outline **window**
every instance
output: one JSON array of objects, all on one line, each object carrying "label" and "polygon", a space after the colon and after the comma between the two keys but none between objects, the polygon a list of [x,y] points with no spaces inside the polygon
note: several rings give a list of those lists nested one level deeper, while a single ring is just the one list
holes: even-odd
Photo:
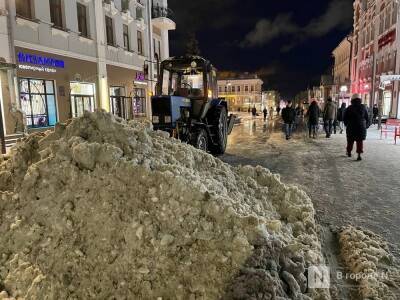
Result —
[{"label": "window", "polygon": [[63,22],[62,7],[62,0],[50,0],[50,11],[51,21],[54,25],[54,27],[60,28],[64,28]]},{"label": "window", "polygon": [[386,30],[390,27],[391,23],[390,25],[391,13],[389,7],[386,9],[385,18],[385,25],[384,29]]},{"label": "window", "polygon": [[399,3],[395,2],[393,4],[392,19],[392,25],[396,24],[397,23],[398,11],[399,13],[398,8],[399,10],[398,4]]},{"label": "window", "polygon": [[88,27],[87,16],[87,7],[84,5],[80,3],[77,3],[77,7],[78,23],[78,29],[81,35],[81,36],[88,37],[89,37]]},{"label": "window", "polygon": [[74,82],[70,82],[71,96],[71,105],[72,117],[78,117],[82,116],[85,111],[93,112],[95,108],[95,88],[94,84],[86,83]]},{"label": "window", "polygon": [[219,93],[222,93],[222,87],[220,85],[218,88]]},{"label": "window", "polygon": [[224,88],[225,93],[229,92],[228,91],[228,87],[226,85]]},{"label": "window", "polygon": [[133,116],[144,116],[146,113],[146,90],[142,88],[136,88],[134,91],[134,96],[133,100],[132,105]]},{"label": "window", "polygon": [[253,85],[251,87],[251,92],[254,92],[255,89]]},{"label": "window", "polygon": [[123,25],[123,34],[124,48],[128,51],[132,50],[130,48],[130,47],[129,30],[128,25],[124,24]]},{"label": "window", "polygon": [[129,10],[129,4],[130,0],[123,0],[121,1],[122,11],[126,11]]},{"label": "window", "polygon": [[20,102],[21,108],[26,115],[27,122],[27,126],[31,128],[36,128],[54,126],[57,121],[54,81],[37,79],[29,79],[23,78],[19,80],[20,96]]},{"label": "window", "polygon": [[248,92],[249,90],[249,88],[246,84],[245,88],[245,92]]},{"label": "window", "polygon": [[232,86],[232,92],[235,93],[236,91],[236,87],[234,86]]},{"label": "window", "polygon": [[106,16],[105,18],[106,32],[107,44],[113,46],[114,46],[114,36],[113,23],[113,19],[110,17]]},{"label": "window", "polygon": [[33,0],[16,0],[16,12],[17,16],[23,17],[25,18],[32,19],[33,17],[32,9],[32,5],[31,1]]},{"label": "window", "polygon": [[241,92],[241,86],[238,86],[237,89],[238,92]]},{"label": "window", "polygon": [[137,31],[137,39],[138,49],[138,53],[141,55],[143,55],[143,44],[142,33],[141,31]]},{"label": "window", "polygon": [[379,30],[379,34],[382,34],[384,30],[384,14],[385,13],[381,12],[380,17],[380,23]]}]

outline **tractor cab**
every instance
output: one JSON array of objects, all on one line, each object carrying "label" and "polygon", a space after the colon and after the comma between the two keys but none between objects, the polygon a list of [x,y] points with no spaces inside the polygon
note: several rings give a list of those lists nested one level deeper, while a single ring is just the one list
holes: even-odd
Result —
[{"label": "tractor cab", "polygon": [[152,99],[152,117],[153,125],[156,130],[162,130],[167,131],[173,136],[204,150],[217,154],[225,153],[227,135],[234,125],[229,123],[234,117],[227,118],[227,104],[223,99],[218,99],[217,86],[217,71],[208,60],[198,56],[185,56],[170,58],[161,63],[156,90],[156,94]]}]

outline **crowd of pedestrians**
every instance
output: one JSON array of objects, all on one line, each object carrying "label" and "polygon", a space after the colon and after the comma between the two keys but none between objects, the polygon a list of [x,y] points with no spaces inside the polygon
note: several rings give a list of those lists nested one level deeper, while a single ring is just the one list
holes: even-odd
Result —
[{"label": "crowd of pedestrians", "polygon": [[[378,111],[376,105],[369,113],[366,107],[362,103],[360,95],[354,94],[351,99],[351,104],[348,108],[345,102],[338,108],[336,104],[330,97],[327,101],[322,110],[315,100],[311,103],[305,115],[309,138],[317,139],[320,123],[322,117],[324,131],[328,140],[332,135],[338,133],[342,134],[346,129],[347,141],[346,153],[351,158],[355,142],[356,144],[357,161],[363,160],[361,156],[364,151],[364,147],[363,143],[367,136],[367,130],[377,117]],[[286,139],[290,140],[294,130],[298,124],[298,120],[303,118],[304,110],[299,106],[295,109],[292,102],[288,101],[286,107],[282,109],[281,115],[284,125],[284,131]]]}]

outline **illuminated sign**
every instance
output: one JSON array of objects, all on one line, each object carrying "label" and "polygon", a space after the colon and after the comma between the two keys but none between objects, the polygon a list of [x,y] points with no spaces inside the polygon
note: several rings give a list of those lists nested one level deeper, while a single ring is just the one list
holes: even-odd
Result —
[{"label": "illuminated sign", "polygon": [[144,73],[136,73],[136,76],[135,81],[145,81],[145,77]]},{"label": "illuminated sign", "polygon": [[45,68],[65,68],[65,62],[62,60],[55,59],[50,57],[46,57],[38,55],[34,55],[21,52],[19,52],[17,56],[18,56],[18,62],[22,64],[29,64],[39,66]]},{"label": "illuminated sign", "polygon": [[21,64],[17,66],[19,67],[18,68],[22,70],[34,71],[38,72],[55,73],[57,72],[57,70],[53,68],[38,66],[34,66]]}]

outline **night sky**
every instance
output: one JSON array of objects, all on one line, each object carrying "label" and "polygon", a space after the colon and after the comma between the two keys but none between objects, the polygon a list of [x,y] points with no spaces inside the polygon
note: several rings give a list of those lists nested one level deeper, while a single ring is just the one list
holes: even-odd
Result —
[{"label": "night sky", "polygon": [[293,0],[169,0],[169,7],[174,11],[174,20],[177,24],[177,30],[170,33],[170,40],[171,56],[184,54],[186,40],[188,35],[195,33],[199,43],[201,55],[211,60],[218,69],[226,71],[255,72],[259,74],[265,82],[264,89],[278,89],[285,98],[292,97],[298,92],[305,89],[310,85],[319,83],[320,74],[329,72],[330,67],[333,63],[331,52],[347,34],[351,31],[353,19],[352,0],[305,0],[301,1]]}]

